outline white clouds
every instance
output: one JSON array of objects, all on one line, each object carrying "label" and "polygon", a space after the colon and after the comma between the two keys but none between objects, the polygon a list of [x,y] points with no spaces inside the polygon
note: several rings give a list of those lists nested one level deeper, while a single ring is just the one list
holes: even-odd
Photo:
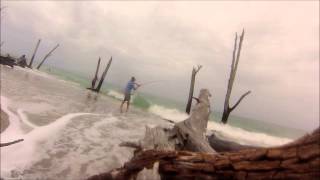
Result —
[{"label": "white clouds", "polygon": [[[282,123],[297,124],[310,129],[318,124],[319,115],[319,40],[319,2],[314,1],[304,2],[253,2],[249,1],[237,2],[212,2],[208,1],[200,2],[137,2],[106,2],[102,1],[94,2],[85,1],[77,2],[38,2],[4,2],[7,7],[4,23],[4,30],[1,34],[6,43],[5,50],[10,52],[21,53],[33,48],[38,36],[44,40],[39,54],[43,53],[56,43],[60,43],[61,47],[52,58],[49,63],[61,66],[67,66],[70,70],[81,71],[85,74],[91,74],[99,55],[106,62],[112,54],[114,61],[108,79],[117,84],[125,83],[130,76],[134,74],[141,80],[170,79],[166,88],[162,87],[147,87],[146,91],[184,100],[188,90],[190,72],[193,65],[201,64],[205,66],[198,75],[198,88],[205,86],[214,92],[215,108],[221,111],[231,60],[231,54],[235,32],[241,32],[242,28],[246,28],[246,33],[233,95],[235,99],[245,91],[250,89],[254,92],[239,106],[236,113],[259,119],[266,119],[277,122],[280,118]],[[305,125],[301,118],[310,121]],[[26,34],[17,36],[21,31]],[[258,104],[264,107],[259,109]],[[254,113],[251,107],[255,107]],[[160,88],[165,90],[156,91]]]}]

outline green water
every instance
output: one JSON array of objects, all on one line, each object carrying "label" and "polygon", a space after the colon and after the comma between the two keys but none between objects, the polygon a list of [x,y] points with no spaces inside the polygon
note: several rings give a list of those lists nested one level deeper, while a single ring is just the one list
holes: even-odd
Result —
[{"label": "green water", "polygon": [[[241,128],[247,131],[264,133],[267,134],[282,137],[292,138],[296,138],[306,133],[307,132],[299,129],[290,128],[275,124],[267,122],[238,116],[234,115],[230,115],[228,122],[229,125]],[[185,102],[180,102],[174,101],[170,99],[155,96],[148,93],[136,92],[132,98],[132,104],[136,107],[147,110],[151,105],[156,104],[165,107],[169,109],[176,109],[184,113],[185,107]],[[79,84],[81,87],[86,88],[91,86],[91,79],[87,77],[80,74],[70,72],[61,69],[49,67],[44,66],[43,71],[58,77],[64,80],[73,82]],[[120,87],[116,85],[108,83],[109,82],[105,81],[101,89],[101,94],[107,95],[110,90],[116,91],[120,93],[122,91]],[[222,114],[221,112],[212,112],[209,120],[213,121],[220,122]],[[111,97],[115,99],[115,97]]]}]

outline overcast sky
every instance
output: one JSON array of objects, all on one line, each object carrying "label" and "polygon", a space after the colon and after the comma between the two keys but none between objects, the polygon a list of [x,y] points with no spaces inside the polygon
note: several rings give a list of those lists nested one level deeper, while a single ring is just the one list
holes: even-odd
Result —
[{"label": "overcast sky", "polygon": [[117,85],[124,86],[132,74],[141,82],[156,80],[167,80],[162,83],[150,85],[140,90],[157,95],[185,102],[187,97],[192,67],[199,64],[204,66],[197,75],[196,94],[202,88],[208,88],[212,94],[212,106],[215,111],[222,111],[229,73],[235,33],[240,33],[245,27],[245,35],[237,75],[232,93],[231,106],[246,90],[252,90],[251,94],[243,100],[233,114],[309,130],[319,127],[319,1],[284,1],[280,2],[254,1],[214,1],[156,2],[138,1],[132,2],[80,1],[50,1],[46,2],[34,1],[2,1],[1,6],[6,6],[1,16],[1,41],[5,42],[1,51],[19,55],[25,54],[30,58],[38,38],[42,39],[36,59],[38,61],[53,47],[59,42],[60,46],[46,63],[72,71],[79,72],[85,76],[92,76],[98,59],[100,55],[104,66],[112,54],[114,60],[106,80]]}]

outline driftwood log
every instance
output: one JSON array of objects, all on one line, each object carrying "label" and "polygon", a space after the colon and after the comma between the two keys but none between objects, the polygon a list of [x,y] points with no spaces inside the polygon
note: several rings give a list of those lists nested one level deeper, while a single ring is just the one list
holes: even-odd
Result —
[{"label": "driftwood log", "polygon": [[2,56],[1,54],[0,59],[0,64],[10,66],[12,68],[17,65],[16,60],[16,59],[8,55],[9,56]]},{"label": "driftwood log", "polygon": [[125,163],[123,167],[104,173],[90,177],[89,180],[112,180],[133,179],[141,171],[145,168],[151,168],[158,162],[158,172],[161,179],[182,179],[187,180],[192,179],[203,179],[207,180],[212,179],[297,179],[319,179],[320,175],[320,131],[318,127],[312,134],[308,134],[297,140],[292,143],[282,146],[270,148],[260,148],[246,149],[235,152],[230,152],[217,154],[207,153],[199,153],[184,151],[148,150],[136,154],[129,162]]},{"label": "driftwood log", "polygon": [[183,121],[175,124],[172,129],[160,127],[150,128],[147,127],[146,130],[145,137],[141,140],[137,142],[124,142],[119,145],[126,146],[135,148],[139,151],[151,149],[166,150],[186,150],[198,152],[205,152],[216,153],[207,140],[205,133],[206,133],[207,125],[210,113],[210,105],[209,98],[211,95],[207,89],[202,89],[198,98],[198,102],[195,106],[191,113],[190,117]]}]

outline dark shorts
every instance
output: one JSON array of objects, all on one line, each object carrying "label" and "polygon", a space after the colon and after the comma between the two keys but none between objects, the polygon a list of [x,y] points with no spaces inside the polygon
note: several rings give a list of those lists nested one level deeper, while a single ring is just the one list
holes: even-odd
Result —
[{"label": "dark shorts", "polygon": [[124,100],[125,101],[131,102],[130,101],[131,95],[130,91],[129,93],[125,93]]}]

